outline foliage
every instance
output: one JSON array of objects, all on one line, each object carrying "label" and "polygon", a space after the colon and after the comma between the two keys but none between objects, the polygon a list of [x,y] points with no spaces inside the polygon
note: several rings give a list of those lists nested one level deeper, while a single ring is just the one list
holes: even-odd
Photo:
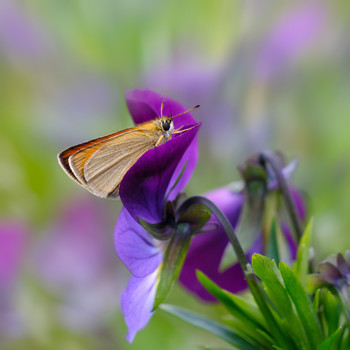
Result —
[{"label": "foliage", "polygon": [[299,244],[297,259],[292,268],[282,262],[277,265],[275,261],[265,256],[258,254],[254,254],[252,260],[252,268],[255,276],[259,278],[258,286],[262,289],[263,295],[272,317],[268,318],[259,306],[258,302],[249,298],[236,295],[222,289],[198,270],[197,276],[202,284],[225,308],[229,314],[224,324],[219,324],[210,320],[205,322],[203,317],[177,307],[163,304],[162,309],[196,326],[206,330],[225,340],[237,349],[311,349],[348,349],[350,345],[349,326],[345,312],[337,295],[332,293],[327,286],[320,286],[310,295],[305,287],[309,268],[309,257],[310,239],[312,228],[312,219],[306,227],[304,234]]}]

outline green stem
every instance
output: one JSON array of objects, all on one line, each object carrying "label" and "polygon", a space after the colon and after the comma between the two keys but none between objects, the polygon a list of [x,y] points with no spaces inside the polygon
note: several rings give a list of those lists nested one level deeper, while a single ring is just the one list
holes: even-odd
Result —
[{"label": "green stem", "polygon": [[293,349],[293,346],[286,340],[275,319],[267,303],[260,285],[258,284],[255,276],[236,235],[229,221],[224,213],[211,201],[207,198],[200,196],[194,196],[187,199],[181,206],[178,213],[181,214],[187,211],[190,207],[196,203],[199,203],[207,207],[216,217],[225,231],[232,245],[244,274],[251,292],[262,314],[266,321],[274,331],[274,336],[280,346],[284,349]]},{"label": "green stem", "polygon": [[263,151],[261,154],[262,162],[269,163],[276,176],[278,183],[283,195],[289,214],[297,236],[299,242],[303,234],[303,228],[298,216],[295,204],[292,197],[286,180],[282,172],[278,161],[277,161],[275,153],[271,151]]},{"label": "green stem", "polygon": [[186,212],[190,207],[196,203],[200,203],[209,209],[216,217],[222,226],[226,233],[233,247],[236,254],[238,260],[241,266],[243,271],[245,274],[249,272],[248,265],[249,264],[245,254],[231,225],[227,218],[222,212],[213,202],[206,198],[201,196],[193,196],[186,200],[181,206],[179,210],[178,214],[182,215],[182,213]]}]

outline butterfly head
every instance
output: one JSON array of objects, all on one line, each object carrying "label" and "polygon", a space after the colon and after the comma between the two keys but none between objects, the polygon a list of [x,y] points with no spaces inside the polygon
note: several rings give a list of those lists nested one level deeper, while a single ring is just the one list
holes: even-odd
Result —
[{"label": "butterfly head", "polygon": [[172,117],[168,116],[170,117],[163,117],[161,120],[161,124],[162,130],[166,140],[168,140],[173,132],[174,132],[174,125]]}]

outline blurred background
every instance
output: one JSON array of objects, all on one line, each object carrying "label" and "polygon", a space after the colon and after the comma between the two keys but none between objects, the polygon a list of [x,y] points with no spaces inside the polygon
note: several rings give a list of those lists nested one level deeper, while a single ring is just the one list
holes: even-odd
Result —
[{"label": "blurred background", "polygon": [[[199,194],[239,179],[237,166],[255,152],[268,148],[281,150],[289,160],[298,157],[300,162],[293,182],[308,198],[309,214],[315,216],[314,246],[318,260],[350,247],[350,177],[350,45],[349,36],[350,4],[345,1],[304,1],[282,2],[266,0],[218,1],[102,0],[98,1],[28,0],[1,0],[0,7],[0,348],[9,349],[191,349],[202,344],[220,347],[222,342],[161,312],[156,313],[147,328],[138,334],[133,344],[125,342],[126,327],[119,309],[120,294],[125,289],[129,275],[115,254],[113,246],[113,231],[121,203],[96,198],[69,179],[58,165],[55,155],[69,146],[131,126],[132,122],[125,105],[124,90],[135,88],[149,88],[178,100],[189,108],[200,103],[201,108],[193,114],[203,124],[200,133],[200,157],[197,169],[187,189],[187,194]],[[218,315],[222,311],[213,305],[205,307],[177,286],[167,301],[210,315]]]}]

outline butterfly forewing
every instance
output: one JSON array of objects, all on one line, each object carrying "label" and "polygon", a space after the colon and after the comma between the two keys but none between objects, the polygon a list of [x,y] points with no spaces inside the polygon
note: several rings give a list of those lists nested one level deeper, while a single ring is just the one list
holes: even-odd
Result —
[{"label": "butterfly forewing", "polygon": [[110,197],[117,198],[119,185],[123,177],[133,164],[148,150],[154,147],[159,137],[159,132],[151,129],[133,128],[119,134],[106,140],[90,145],[86,148],[80,149],[69,157],[69,165],[71,170],[78,181],[82,185],[95,195],[105,198]]},{"label": "butterfly forewing", "polygon": [[58,160],[60,164],[67,174],[74,180],[83,185],[73,172],[69,163],[70,157],[75,154],[81,150],[85,150],[90,147],[100,145],[104,141],[108,141],[114,138],[119,136],[119,135],[130,131],[136,128],[130,128],[125,130],[98,138],[73,146],[61,152],[58,156]]},{"label": "butterfly forewing", "polygon": [[152,149],[158,138],[154,132],[148,130],[138,134],[138,131],[133,132],[132,139],[124,137],[125,140],[118,140],[118,143],[110,143],[104,146],[94,153],[86,163],[84,169],[84,176],[88,187],[96,194],[103,197],[107,196],[117,188],[126,173],[147,150]]}]

